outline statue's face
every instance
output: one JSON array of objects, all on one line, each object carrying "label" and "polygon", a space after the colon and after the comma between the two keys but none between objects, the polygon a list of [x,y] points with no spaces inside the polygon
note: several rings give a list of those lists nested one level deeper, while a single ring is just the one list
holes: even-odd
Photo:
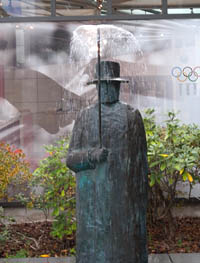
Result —
[{"label": "statue's face", "polygon": [[111,104],[116,102],[119,101],[120,83],[119,81],[111,81],[113,82],[106,81],[102,81],[101,84],[101,103],[106,104]]}]

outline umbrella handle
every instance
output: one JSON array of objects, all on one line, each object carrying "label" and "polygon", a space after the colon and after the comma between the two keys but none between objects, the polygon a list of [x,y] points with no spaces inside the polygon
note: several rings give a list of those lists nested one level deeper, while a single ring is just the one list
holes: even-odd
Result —
[{"label": "umbrella handle", "polygon": [[101,149],[102,147],[102,127],[101,110],[101,71],[100,64],[101,60],[100,55],[100,28],[97,28],[97,50],[98,66],[98,107],[99,123],[99,145]]}]

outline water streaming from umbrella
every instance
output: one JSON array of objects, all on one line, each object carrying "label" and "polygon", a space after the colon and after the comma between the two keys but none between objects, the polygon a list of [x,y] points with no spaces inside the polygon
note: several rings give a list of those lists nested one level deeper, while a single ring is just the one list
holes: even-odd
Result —
[{"label": "water streaming from umbrella", "polygon": [[99,139],[100,147],[102,147],[101,134],[101,91],[100,87],[101,83],[100,62],[102,60],[117,60],[133,62],[142,57],[142,52],[139,47],[138,43],[136,39],[132,33],[120,27],[112,25],[102,24],[104,25],[84,25],[77,28],[73,33],[73,38],[71,44],[71,57],[73,61],[77,62],[78,71],[79,71],[88,64],[95,59],[97,60],[98,97],[99,119]]}]

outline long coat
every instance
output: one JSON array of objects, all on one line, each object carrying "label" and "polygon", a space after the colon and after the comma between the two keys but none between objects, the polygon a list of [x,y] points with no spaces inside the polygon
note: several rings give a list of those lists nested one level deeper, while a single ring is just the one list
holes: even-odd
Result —
[{"label": "long coat", "polygon": [[90,162],[89,155],[91,150],[99,147],[98,118],[98,107],[95,105],[82,111],[77,118],[73,131],[68,154],[67,164],[72,170],[77,171],[76,175],[77,181],[77,239],[77,263],[148,263],[146,231],[147,188],[147,153],[145,132],[140,112],[123,103],[118,102],[110,105],[106,105],[102,104],[102,144],[108,151],[107,161],[94,164]]}]

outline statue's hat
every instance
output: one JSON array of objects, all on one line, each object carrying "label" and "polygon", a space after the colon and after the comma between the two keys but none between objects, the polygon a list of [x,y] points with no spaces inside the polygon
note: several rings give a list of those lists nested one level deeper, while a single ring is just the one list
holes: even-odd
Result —
[{"label": "statue's hat", "polygon": [[[125,82],[127,83],[128,81],[129,80],[120,78],[120,65],[118,62],[108,61],[101,61],[100,64],[100,81],[113,82]],[[95,79],[87,83],[88,85],[93,84],[99,83],[98,82],[98,78],[96,78]],[[98,63],[96,66],[96,77],[97,77],[98,67]]]}]

